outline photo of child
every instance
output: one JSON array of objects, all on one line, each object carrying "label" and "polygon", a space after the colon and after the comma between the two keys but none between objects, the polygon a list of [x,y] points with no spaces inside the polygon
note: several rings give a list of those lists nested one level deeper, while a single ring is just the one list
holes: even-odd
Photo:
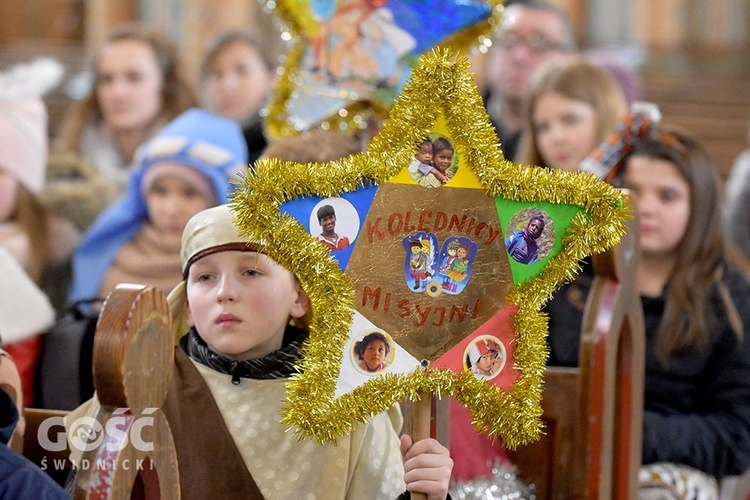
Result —
[{"label": "photo of child", "polygon": [[502,342],[495,337],[487,335],[482,335],[470,344],[465,353],[465,369],[472,372],[477,378],[491,379],[497,376],[502,370],[505,364],[506,356],[506,351]]},{"label": "photo of child", "polygon": [[527,265],[539,262],[549,254],[555,239],[551,216],[536,208],[529,208],[520,211],[513,216],[508,228],[505,243],[508,254],[514,261]]},{"label": "photo of child", "polygon": [[330,205],[323,205],[318,209],[317,214],[318,221],[321,227],[322,231],[317,237],[318,241],[322,242],[328,249],[333,251],[343,249],[350,245],[350,240],[345,236],[335,233],[336,215],[334,208]]},{"label": "photo of child", "polygon": [[362,338],[354,343],[352,358],[356,367],[363,373],[370,375],[386,370],[392,364],[395,353],[395,348],[388,335],[380,330],[376,330],[365,334]]},{"label": "photo of child", "polygon": [[452,142],[444,136],[439,135],[432,139],[426,136],[418,146],[417,151],[408,168],[411,178],[421,186],[428,188],[440,187],[449,182],[452,178],[457,168],[454,161],[454,153],[455,149]]},{"label": "photo of child", "polygon": [[328,249],[333,252],[345,249],[351,245],[357,237],[360,221],[355,207],[346,199],[339,197],[331,197],[323,200],[314,206],[310,214],[309,225],[311,234]]}]

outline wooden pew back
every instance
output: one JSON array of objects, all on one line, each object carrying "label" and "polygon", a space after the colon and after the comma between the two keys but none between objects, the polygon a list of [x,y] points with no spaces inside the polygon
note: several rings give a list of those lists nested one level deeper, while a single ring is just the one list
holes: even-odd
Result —
[{"label": "wooden pew back", "polygon": [[592,258],[596,275],[587,301],[581,333],[579,368],[550,367],[546,369],[542,406],[546,434],[540,441],[508,453],[523,479],[536,484],[537,498],[584,499],[624,499],[637,498],[637,477],[641,454],[645,336],[641,306],[634,284],[638,239],[636,219],[628,222],[628,233],[617,247],[610,251]]}]

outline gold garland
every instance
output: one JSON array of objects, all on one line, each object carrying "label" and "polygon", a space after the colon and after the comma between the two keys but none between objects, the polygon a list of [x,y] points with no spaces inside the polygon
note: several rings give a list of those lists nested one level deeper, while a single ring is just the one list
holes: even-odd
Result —
[{"label": "gold garland", "polygon": [[[266,109],[265,126],[266,135],[272,139],[297,135],[302,132],[291,125],[288,119],[287,103],[297,89],[301,78],[300,69],[303,58],[310,41],[310,20],[300,13],[303,4],[294,0],[278,0],[274,1],[262,0],[267,10],[275,11],[280,22],[284,38],[292,40],[285,55],[285,62],[279,70],[279,76]],[[372,120],[386,117],[390,107],[372,100],[358,100],[342,108],[316,126],[324,130],[365,129]],[[448,37],[438,46],[460,50],[468,50],[482,43],[499,29],[503,8],[503,0],[487,0],[485,3],[491,6],[490,14],[484,23],[478,23]]]},{"label": "gold garland", "polygon": [[[404,399],[419,399],[421,392],[453,397],[471,410],[477,429],[501,438],[504,446],[513,448],[537,439],[541,431],[541,400],[544,368],[548,352],[546,341],[547,322],[540,310],[557,286],[573,278],[583,257],[616,246],[625,231],[624,221],[629,215],[619,191],[590,174],[556,171],[516,165],[504,158],[469,69],[469,61],[447,49],[435,49],[423,57],[391,110],[390,116],[366,152],[326,164],[300,164],[269,159],[256,162],[257,172],[247,171],[233,199],[237,223],[244,235],[268,242],[268,254],[296,275],[308,293],[314,310],[308,342],[304,345],[298,373],[288,381],[284,420],[301,439],[311,437],[323,443],[350,432],[352,427]],[[516,305],[514,366],[520,374],[508,393],[466,371],[460,374],[444,369],[417,370],[410,374],[387,374],[371,380],[346,395],[333,399],[341,358],[330,353],[343,353],[353,315],[354,295],[352,284],[326,249],[289,215],[280,215],[280,204],[306,195],[338,196],[370,184],[380,185],[394,176],[410,161],[419,139],[431,131],[439,115],[444,114],[450,135],[469,167],[476,173],[489,196],[528,202],[542,201],[579,206],[584,210],[573,218],[561,249],[538,276],[512,289],[507,300]]]}]

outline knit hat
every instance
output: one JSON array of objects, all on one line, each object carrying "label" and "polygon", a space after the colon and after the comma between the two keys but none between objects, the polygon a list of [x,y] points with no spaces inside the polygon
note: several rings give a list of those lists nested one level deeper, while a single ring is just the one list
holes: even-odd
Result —
[{"label": "knit hat", "polygon": [[16,64],[0,74],[0,169],[11,175],[33,194],[39,193],[44,186],[48,148],[47,111],[42,96],[58,83],[63,73],[62,65],[53,59],[41,58],[28,63]]},{"label": "knit hat", "polygon": [[206,178],[211,184],[211,190],[217,203],[226,203],[231,189],[230,181],[247,163],[247,148],[239,124],[201,109],[193,108],[182,113],[139,149],[137,156],[138,169],[131,174],[128,190],[124,198],[103,212],[91,226],[73,258],[73,278],[69,300],[74,301],[91,298],[97,294],[104,275],[122,246],[129,242],[148,217],[148,213],[142,189],[152,175],[150,171],[155,168],[163,168],[163,163],[177,163]]},{"label": "knit hat", "polygon": [[492,348],[487,340],[482,340],[471,345],[469,349],[469,358],[472,364],[476,364],[483,355],[488,355],[496,350]]},{"label": "knit hat", "polygon": [[[142,178],[152,167],[162,163],[177,163],[189,166],[205,175],[210,179],[235,177],[247,164],[247,148],[240,126],[232,121],[198,108],[193,108],[179,115],[154,137],[139,148],[136,159],[137,171],[131,179],[130,190],[138,190],[142,188]],[[225,200],[227,192],[217,192],[216,199]]]},{"label": "knit hat", "polygon": [[[183,273],[186,278],[191,264],[202,257],[219,251],[234,250],[259,251],[263,244],[252,242],[246,237],[240,235],[237,227],[234,223],[234,213],[231,209],[231,205],[226,204],[204,210],[193,216],[188,222],[183,232],[180,255]],[[185,317],[187,303],[186,296],[186,283],[184,279],[169,293],[168,300],[173,319],[173,331],[176,341],[187,332]]]}]

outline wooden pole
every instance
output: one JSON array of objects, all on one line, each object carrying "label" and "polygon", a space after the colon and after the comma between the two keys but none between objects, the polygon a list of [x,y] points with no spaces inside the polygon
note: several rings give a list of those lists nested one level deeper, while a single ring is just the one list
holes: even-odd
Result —
[{"label": "wooden pole", "polygon": [[[413,411],[414,411],[413,420],[413,433],[412,437],[414,442],[431,437],[431,425],[432,395],[424,392],[420,394],[420,399],[414,402]],[[417,492],[412,492],[411,498],[414,500],[426,500],[427,496],[425,493]]]}]

